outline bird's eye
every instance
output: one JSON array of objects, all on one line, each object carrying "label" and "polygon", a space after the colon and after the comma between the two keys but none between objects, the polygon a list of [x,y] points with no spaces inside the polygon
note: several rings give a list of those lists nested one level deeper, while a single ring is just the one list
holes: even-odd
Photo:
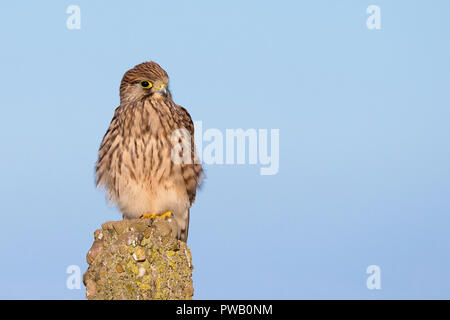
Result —
[{"label": "bird's eye", "polygon": [[142,87],[147,89],[152,87],[152,83],[148,81],[141,81],[140,84]]}]

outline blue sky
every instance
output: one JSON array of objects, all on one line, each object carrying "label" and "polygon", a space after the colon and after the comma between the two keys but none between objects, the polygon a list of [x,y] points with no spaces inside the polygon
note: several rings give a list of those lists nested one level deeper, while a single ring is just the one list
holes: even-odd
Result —
[{"label": "blue sky", "polygon": [[[84,257],[93,241],[93,233],[103,222],[121,218],[117,210],[107,206],[103,193],[94,187],[93,172],[98,146],[119,101],[118,88],[123,72],[143,61],[156,60],[169,73],[174,100],[188,109],[194,120],[203,122],[203,129],[280,129],[280,167],[277,175],[261,176],[257,165],[206,165],[207,179],[191,211],[189,242],[193,254],[195,299],[315,299],[359,299],[450,298],[449,214],[450,208],[450,126],[450,59],[448,1],[227,1],[129,1],[121,3],[82,0],[37,2],[25,1],[0,3],[1,63],[1,113],[0,202],[2,218],[0,237],[0,299],[84,299],[84,290],[68,290],[66,267],[79,264],[83,273],[87,267]],[[66,8],[73,3],[81,8],[81,30],[66,29]],[[372,4],[381,7],[381,30],[366,29],[367,7]],[[366,269],[370,264],[381,267],[381,290],[368,290]]]}]

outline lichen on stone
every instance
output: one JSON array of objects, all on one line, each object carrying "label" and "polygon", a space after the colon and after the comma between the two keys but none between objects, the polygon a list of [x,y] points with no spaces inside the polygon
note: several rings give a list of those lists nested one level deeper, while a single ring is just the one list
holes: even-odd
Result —
[{"label": "lichen on stone", "polygon": [[113,221],[104,223],[101,229],[94,231],[94,243],[87,255],[89,267],[82,280],[86,286],[86,297],[93,300],[104,299],[110,300],[115,299],[127,300],[132,299],[192,299],[193,292],[191,253],[187,244],[176,239],[174,235],[176,221],[170,220],[135,219],[131,220]]}]

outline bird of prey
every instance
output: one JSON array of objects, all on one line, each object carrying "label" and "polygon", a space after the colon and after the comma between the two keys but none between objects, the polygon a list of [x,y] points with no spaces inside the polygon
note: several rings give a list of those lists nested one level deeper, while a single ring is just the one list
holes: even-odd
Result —
[{"label": "bird of prey", "polygon": [[95,173],[97,187],[106,188],[108,198],[112,204],[118,206],[124,219],[145,218],[160,218],[172,216],[178,225],[177,238],[183,241],[187,241],[189,222],[189,210],[195,199],[196,191],[202,180],[203,170],[195,152],[194,137],[194,126],[191,118],[186,109],[174,103],[168,86],[169,78],[166,72],[155,62],[145,62],[136,66],[124,74],[120,86],[120,105],[116,109],[108,130],[104,136],[99,150]]}]

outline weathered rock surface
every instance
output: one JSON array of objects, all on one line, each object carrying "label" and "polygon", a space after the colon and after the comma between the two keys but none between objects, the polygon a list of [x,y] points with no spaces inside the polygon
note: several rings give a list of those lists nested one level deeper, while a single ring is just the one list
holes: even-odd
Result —
[{"label": "weathered rock surface", "polygon": [[86,287],[86,299],[192,299],[193,293],[193,283],[191,278],[193,269],[189,247],[183,242],[175,239],[176,222],[171,219],[167,220],[136,219],[108,222],[104,223],[101,229],[94,231],[94,242],[86,257],[89,267],[83,277],[83,281]]}]

